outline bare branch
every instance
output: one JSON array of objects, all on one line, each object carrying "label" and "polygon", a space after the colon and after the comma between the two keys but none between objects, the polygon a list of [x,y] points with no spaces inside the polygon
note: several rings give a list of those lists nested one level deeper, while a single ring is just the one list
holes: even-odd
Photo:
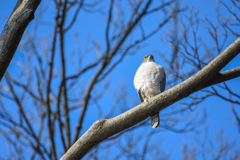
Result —
[{"label": "bare branch", "polygon": [[18,0],[13,12],[3,30],[0,36],[0,82],[11,61],[13,56],[14,55],[19,43],[26,28],[31,20],[34,19],[34,13],[36,10],[41,1],[42,0],[31,1],[33,0]]},{"label": "bare branch", "polygon": [[205,67],[193,76],[181,83],[154,97],[147,103],[143,103],[124,113],[111,119],[101,119],[95,122],[80,138],[64,155],[60,160],[71,159],[79,159],[83,157],[89,150],[100,142],[109,137],[140,122],[147,118],[154,113],[163,109],[177,101],[207,86],[211,85],[210,81],[216,74],[240,52],[240,37],[228,47]]}]

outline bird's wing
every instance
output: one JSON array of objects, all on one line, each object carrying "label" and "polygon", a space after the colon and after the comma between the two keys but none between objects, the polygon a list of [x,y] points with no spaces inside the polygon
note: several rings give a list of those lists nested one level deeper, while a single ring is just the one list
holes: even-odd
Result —
[{"label": "bird's wing", "polygon": [[160,81],[160,90],[162,93],[165,89],[166,81],[166,75],[163,69],[163,72],[164,76],[163,77]]},{"label": "bird's wing", "polygon": [[142,103],[144,101],[143,94],[142,96],[141,87],[137,92],[139,97]]}]

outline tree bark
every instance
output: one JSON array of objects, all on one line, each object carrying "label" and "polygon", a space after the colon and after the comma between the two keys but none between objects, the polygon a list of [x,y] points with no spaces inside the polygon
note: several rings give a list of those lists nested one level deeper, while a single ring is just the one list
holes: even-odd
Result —
[{"label": "tree bark", "polygon": [[101,119],[95,122],[74,144],[63,156],[60,160],[70,160],[81,159],[87,153],[96,145],[102,141],[113,135],[130,127],[142,121],[158,111],[160,111],[183,98],[188,96],[193,93],[206,87],[232,79],[240,76],[240,68],[233,69],[220,73],[220,70],[230,62],[235,56],[239,54],[240,50],[240,38],[236,40],[220,54],[201,70],[193,76],[179,84],[156,96],[152,98],[149,102],[145,102],[131,109],[126,112],[111,119]]},{"label": "tree bark", "polygon": [[33,18],[34,20],[34,14],[41,1],[42,0],[18,0],[14,9],[3,30],[0,36],[0,82],[4,74],[8,67],[14,55],[24,32],[29,23]]}]

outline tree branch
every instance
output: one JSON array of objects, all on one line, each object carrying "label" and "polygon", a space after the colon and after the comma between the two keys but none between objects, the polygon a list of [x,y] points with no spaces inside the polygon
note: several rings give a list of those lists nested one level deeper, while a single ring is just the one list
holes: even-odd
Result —
[{"label": "tree branch", "polygon": [[[240,51],[240,38],[236,40],[220,54],[201,70],[193,76],[189,78],[181,83],[158,95],[152,98],[148,103],[146,102],[143,103],[122,114],[111,119],[101,119],[95,122],[76,142],[63,156],[60,160],[73,159],[81,159],[89,150],[102,141],[113,135],[130,127],[144,120],[157,111],[160,111],[183,98],[188,96],[193,93],[208,86],[213,85],[213,78],[218,75],[220,70],[234,58]],[[231,76],[230,75],[229,79],[225,78],[224,80],[228,80],[234,77]]]},{"label": "tree branch", "polygon": [[22,1],[23,0],[18,0],[15,7],[13,12],[5,26],[0,37],[0,82],[2,78],[10,63],[19,44],[23,34],[26,28],[31,20],[34,19],[34,13],[36,10],[41,1],[42,0],[33,0],[35,1],[30,0],[26,0]]},{"label": "tree branch", "polygon": [[62,84],[60,90],[62,90],[63,98],[63,106],[65,121],[66,121],[64,125],[66,133],[67,147],[68,149],[71,145],[71,140],[70,123],[69,117],[68,100],[67,94],[66,81],[66,72],[65,55],[65,51],[64,38],[65,36],[64,27],[66,15],[67,1],[65,0],[62,5],[62,8],[61,20],[59,23],[60,37],[59,35],[60,41],[60,55],[61,59],[62,75],[61,74]]},{"label": "tree branch", "polygon": [[236,67],[238,68],[231,69],[220,73],[216,76],[217,77],[213,79],[210,85],[208,85],[208,86],[219,83],[232,79],[236,78],[240,76],[240,67]]}]

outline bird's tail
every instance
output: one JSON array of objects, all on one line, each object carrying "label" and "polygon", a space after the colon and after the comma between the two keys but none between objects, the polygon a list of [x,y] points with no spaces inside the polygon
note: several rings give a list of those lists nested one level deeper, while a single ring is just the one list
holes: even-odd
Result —
[{"label": "bird's tail", "polygon": [[152,128],[155,128],[159,126],[160,120],[159,115],[159,111],[158,113],[152,116],[151,115]]}]

